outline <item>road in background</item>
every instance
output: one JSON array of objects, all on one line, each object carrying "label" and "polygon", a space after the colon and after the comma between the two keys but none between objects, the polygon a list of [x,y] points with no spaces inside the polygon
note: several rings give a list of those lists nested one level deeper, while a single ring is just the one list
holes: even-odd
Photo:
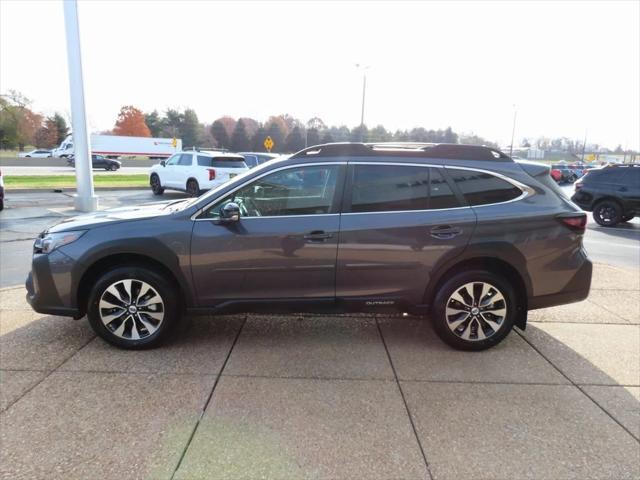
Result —
[{"label": "road in background", "polygon": [[[7,208],[0,213],[0,287],[4,287],[22,284],[30,268],[31,251],[34,238],[47,227],[60,221],[70,215],[74,215],[72,192],[58,193],[44,191],[36,193],[13,193],[9,190],[6,200]],[[640,218],[613,228],[597,226],[590,214],[584,244],[590,258],[596,262],[640,270]],[[100,209],[122,206],[131,206],[151,202],[186,198],[185,193],[166,191],[162,197],[155,196],[147,189],[130,190],[98,191]],[[570,194],[573,187],[567,186],[562,189]]]},{"label": "road in background", "polygon": [[[64,167],[68,165],[66,159],[56,157],[42,158],[30,158],[8,157],[0,157],[0,168],[4,170],[8,167]],[[147,158],[139,158],[123,157],[118,160],[122,162],[122,167],[149,167],[160,162],[158,160],[151,160]]]},{"label": "road in background", "polygon": [[[75,168],[67,166],[55,166],[50,165],[46,166],[3,166],[2,169],[3,176],[7,177],[12,176],[26,176],[35,175],[39,176],[58,175],[75,175]],[[147,174],[149,171],[149,167],[127,167],[123,166],[115,171],[107,171],[102,168],[94,168],[92,173],[100,175],[114,175]]]}]

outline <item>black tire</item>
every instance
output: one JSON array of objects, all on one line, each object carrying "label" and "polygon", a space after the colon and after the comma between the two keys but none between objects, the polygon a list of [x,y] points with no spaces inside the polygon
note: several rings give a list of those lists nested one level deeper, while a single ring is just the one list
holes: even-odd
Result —
[{"label": "black tire", "polygon": [[191,179],[187,181],[186,188],[186,192],[192,197],[198,197],[200,194],[200,190],[198,182],[194,179]]},{"label": "black tire", "polygon": [[607,227],[613,227],[622,221],[623,215],[621,206],[617,202],[610,200],[603,200],[596,204],[593,210],[593,218],[599,225]]},{"label": "black tire", "polygon": [[4,208],[4,200],[2,199],[0,199],[0,210],[1,212]]},{"label": "black tire", "polygon": [[[180,312],[176,293],[177,287],[158,272],[143,266],[132,266],[128,267],[117,267],[107,272],[98,279],[90,293],[87,308],[87,315],[91,326],[95,333],[108,342],[118,347],[126,349],[137,349],[152,348],[161,344],[175,325],[179,322]],[[147,322],[153,320],[141,309],[142,302],[134,302],[140,309],[137,313],[138,317],[134,319],[131,315],[126,302],[112,295],[105,297],[121,303],[125,318],[120,323],[119,318],[110,320],[109,327],[102,321],[101,312],[108,316],[109,309],[100,308],[100,302],[107,289],[114,285],[124,285],[118,282],[132,279],[131,288],[133,295],[139,294],[144,297],[141,286],[136,292],[136,286],[143,282],[149,285],[160,299],[162,303],[161,310],[147,310],[151,313],[164,315],[153,333],[149,333],[144,327],[141,317]],[[137,325],[136,332],[142,338],[132,339],[133,321]],[[124,323],[122,336],[114,333]],[[130,338],[125,338],[128,329]],[[158,298],[154,295],[152,299]]]},{"label": "black tire", "polygon": [[622,217],[621,222],[627,222],[633,219],[634,217],[634,215],[626,215]]},{"label": "black tire", "polygon": [[150,183],[151,189],[154,195],[161,195],[163,194],[165,189],[161,186],[160,177],[156,174],[152,174],[150,178]]},{"label": "black tire", "polygon": [[[500,343],[509,333],[512,329],[516,318],[517,302],[516,292],[510,283],[501,276],[488,271],[478,270],[459,272],[442,284],[436,293],[433,304],[431,318],[435,331],[444,342],[458,350],[477,351],[488,349]],[[494,290],[489,290],[495,299],[499,293],[504,299],[487,305],[484,314],[478,313],[473,317],[470,311],[464,318],[464,311],[458,319],[453,315],[447,316],[447,306],[454,307],[456,302],[451,296],[462,290],[468,284],[479,285],[483,283],[492,286]],[[501,319],[497,328],[493,330],[489,323],[485,321],[485,316],[496,324],[499,318],[490,312],[492,307],[498,307],[503,305],[506,309],[506,313]],[[452,330],[449,325],[459,322],[461,317],[466,319],[456,329]],[[465,339],[460,336],[467,332],[467,328],[473,338]],[[477,296],[482,295],[481,287]],[[500,310],[494,308],[495,313]],[[475,325],[475,337],[473,329]],[[481,334],[479,328],[483,328]]]},{"label": "black tire", "polygon": [[113,171],[117,171],[119,169],[118,165],[111,165],[109,168],[109,170]]}]

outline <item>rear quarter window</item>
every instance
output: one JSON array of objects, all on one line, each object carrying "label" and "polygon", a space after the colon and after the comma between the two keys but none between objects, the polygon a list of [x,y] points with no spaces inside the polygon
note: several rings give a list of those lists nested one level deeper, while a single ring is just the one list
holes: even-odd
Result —
[{"label": "rear quarter window", "polygon": [[447,168],[447,170],[470,206],[483,205],[507,202],[516,198],[522,195],[522,190],[509,182],[488,173],[470,170],[456,169]]},{"label": "rear quarter window", "polygon": [[247,164],[246,164],[244,159],[239,157],[211,157],[202,155],[198,155],[197,160],[199,166],[219,168],[247,168]]}]

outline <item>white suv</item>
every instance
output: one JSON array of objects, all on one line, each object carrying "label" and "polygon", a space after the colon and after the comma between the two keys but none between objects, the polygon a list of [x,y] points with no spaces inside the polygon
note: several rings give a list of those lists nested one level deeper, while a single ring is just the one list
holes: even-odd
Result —
[{"label": "white suv", "polygon": [[235,176],[249,170],[243,157],[237,154],[208,151],[193,151],[173,154],[169,159],[151,167],[150,172],[150,185],[154,195],[161,195],[165,189],[172,189],[184,191],[193,196],[198,196],[202,191],[211,189],[226,182]]}]

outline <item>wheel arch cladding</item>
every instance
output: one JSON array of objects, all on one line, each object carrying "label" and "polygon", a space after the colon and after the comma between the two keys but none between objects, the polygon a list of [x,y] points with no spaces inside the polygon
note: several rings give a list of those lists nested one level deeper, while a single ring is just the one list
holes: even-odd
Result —
[{"label": "wheel arch cladding", "polygon": [[[526,263],[524,257],[511,245],[507,244],[493,245],[491,246],[484,245],[480,248],[471,248],[462,255],[445,262],[435,269],[428,287],[426,291],[424,300],[427,305],[432,305],[437,292],[445,281],[453,275],[459,272],[472,269],[486,270],[503,276],[513,285],[516,292],[518,309],[515,321],[515,325],[524,330],[526,326],[528,305],[528,298],[532,293],[531,282],[526,270]],[[497,257],[496,252],[500,252]]]},{"label": "wheel arch cladding", "polygon": [[114,252],[112,251],[98,258],[94,258],[82,274],[78,283],[77,292],[77,305],[84,315],[86,311],[87,303],[91,289],[99,277],[106,271],[113,268],[125,266],[134,266],[152,269],[159,273],[175,286],[178,294],[178,299],[183,306],[188,306],[193,304],[193,300],[187,290],[182,285],[188,285],[187,280],[181,273],[176,260],[175,265],[165,262],[163,256],[154,253],[154,257],[138,252]]}]

